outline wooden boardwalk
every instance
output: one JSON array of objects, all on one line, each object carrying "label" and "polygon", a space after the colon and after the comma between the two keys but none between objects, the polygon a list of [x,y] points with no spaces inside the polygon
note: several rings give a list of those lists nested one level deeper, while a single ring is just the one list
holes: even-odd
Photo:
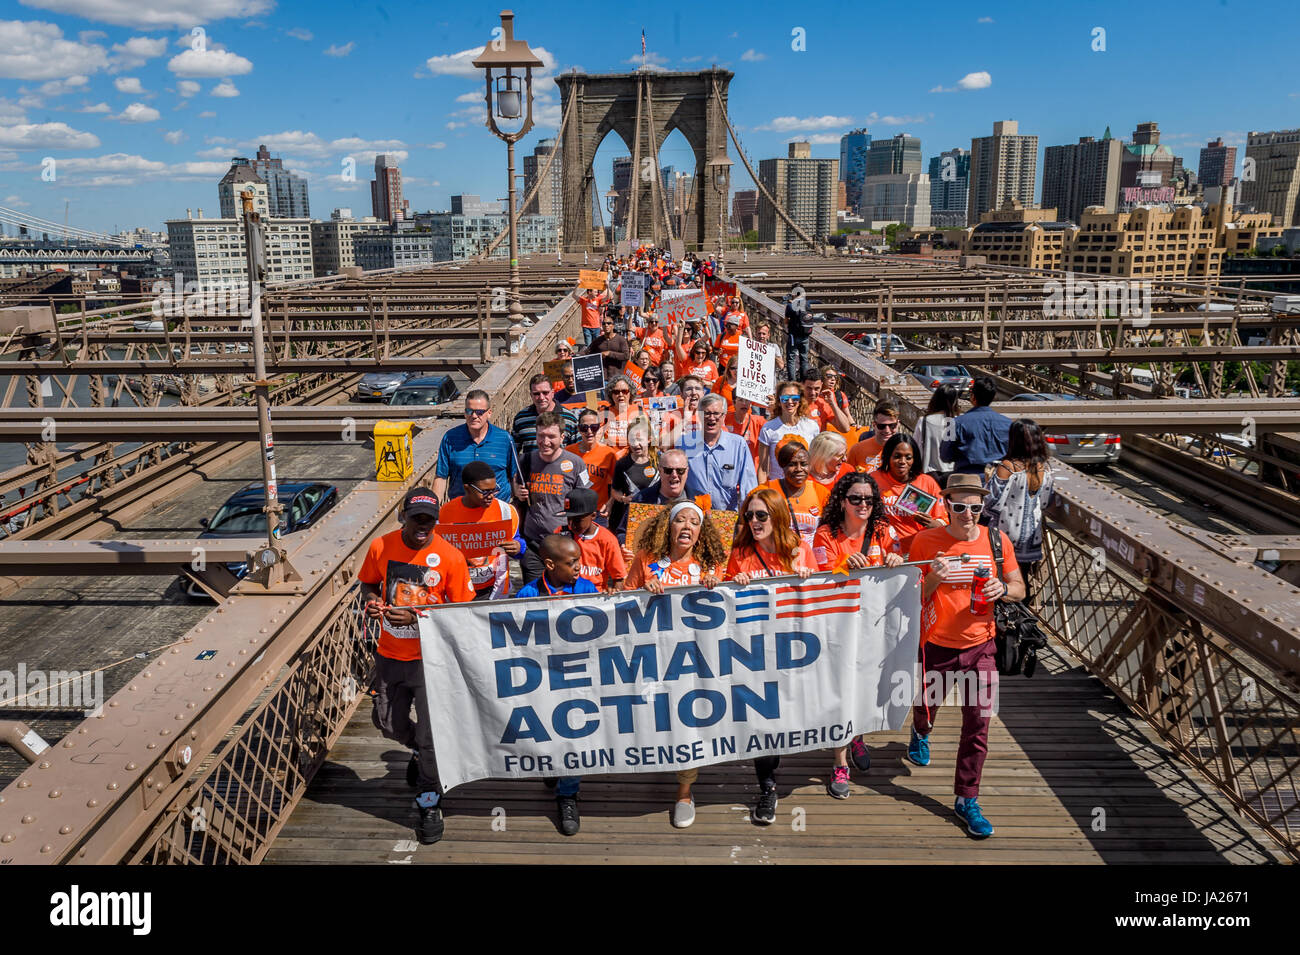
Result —
[{"label": "wooden boardwalk", "polygon": [[960,714],[954,707],[941,713],[932,736],[933,763],[923,770],[903,760],[907,732],[869,736],[874,761],[869,773],[853,773],[853,796],[835,801],[825,791],[831,761],[825,752],[783,758],[778,777],[780,798],[775,825],[758,828],[749,819],[757,788],[749,762],[704,768],[695,790],[697,821],[689,830],[674,830],[668,820],[675,784],[671,773],[587,778],[582,785],[582,832],[569,839],[558,832],[553,796],[539,781],[479,782],[458,788],[446,796],[446,836],[433,847],[414,842],[412,795],[403,778],[407,754],[373,729],[366,700],[265,858],[268,864],[579,863],[650,864],[715,863],[1157,863],[1256,864],[1280,861],[1269,838],[1241,821],[1202,778],[1176,760],[1093,678],[1054,648],[1043,657],[1035,677],[1003,680],[999,715],[993,722],[980,802],[997,833],[988,841],[974,842],[954,823],[951,788]]}]

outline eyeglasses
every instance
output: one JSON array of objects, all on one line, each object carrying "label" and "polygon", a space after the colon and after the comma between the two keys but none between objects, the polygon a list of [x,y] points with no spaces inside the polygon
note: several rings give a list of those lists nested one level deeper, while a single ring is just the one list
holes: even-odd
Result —
[{"label": "eyeglasses", "polygon": [[464,413],[468,416],[479,417],[488,413],[489,409],[480,409],[466,408]]},{"label": "eyeglasses", "polygon": [[780,403],[796,403],[802,400],[802,396],[798,395],[785,395],[780,397]]},{"label": "eyeglasses", "polygon": [[676,468],[664,466],[660,468],[661,472],[668,475],[685,475],[689,471],[687,467]]},{"label": "eyeglasses", "polygon": [[770,513],[767,511],[755,511],[751,510],[746,513],[746,519],[759,522],[760,523],[766,523],[770,518]]},{"label": "eyeglasses", "polygon": [[706,411],[701,412],[702,416],[706,418],[720,418],[725,416],[725,412],[721,411]]},{"label": "eyeglasses", "polygon": [[619,395],[626,396],[630,395],[630,390],[626,389],[615,389],[610,392],[611,395]]},{"label": "eyeglasses", "polygon": [[861,506],[871,504],[876,500],[873,495],[853,495],[846,495],[845,500],[850,504],[854,506]]},{"label": "eyeglasses", "polygon": [[588,425],[580,424],[578,427],[579,431],[586,433],[597,433],[600,428],[600,424]]},{"label": "eyeglasses", "polygon": [[478,496],[484,499],[491,499],[496,496],[497,490],[495,484],[490,490],[485,490],[474,485],[465,485],[467,490],[472,490]]},{"label": "eyeglasses", "polygon": [[897,421],[886,423],[881,423],[877,422],[875,425],[876,429],[882,431],[896,431],[899,427],[899,422]]},{"label": "eyeglasses", "polygon": [[958,503],[949,503],[947,506],[950,511],[957,514],[963,514],[968,512],[976,516],[981,513],[984,505],[981,503],[972,503],[968,504]]}]

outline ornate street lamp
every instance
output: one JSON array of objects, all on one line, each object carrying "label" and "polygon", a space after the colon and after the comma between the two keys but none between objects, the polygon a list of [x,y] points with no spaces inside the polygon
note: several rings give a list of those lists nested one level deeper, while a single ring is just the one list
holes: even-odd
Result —
[{"label": "ornate street lamp", "polygon": [[[513,11],[505,10],[500,13],[501,26],[472,65],[485,70],[486,86],[487,125],[495,135],[507,143],[509,185],[508,191],[509,245],[510,265],[509,350],[512,355],[518,353],[523,335],[518,249],[514,144],[533,128],[532,68],[544,65],[524,41],[513,39]],[[497,118],[513,121],[522,120],[522,126],[515,132],[504,132],[498,127]],[[494,69],[496,74],[494,105]]]},{"label": "ornate street lamp", "polygon": [[715,190],[720,196],[719,262],[723,262],[726,233],[725,220],[730,171],[733,163],[726,154],[724,146],[720,146],[716,157],[705,165]]}]

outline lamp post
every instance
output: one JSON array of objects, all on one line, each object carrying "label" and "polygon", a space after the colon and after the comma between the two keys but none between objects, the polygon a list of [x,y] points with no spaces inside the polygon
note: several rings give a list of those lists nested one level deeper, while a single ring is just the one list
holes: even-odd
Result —
[{"label": "lamp post", "polygon": [[617,229],[614,215],[619,197],[619,193],[612,187],[604,194],[605,207],[610,217],[610,247],[613,252],[617,253]]},{"label": "lamp post", "polygon": [[720,197],[719,263],[723,263],[725,254],[724,247],[726,230],[725,223],[726,200],[728,195],[728,191],[730,170],[733,163],[726,154],[724,146],[720,146],[717,154],[713,160],[706,164],[713,187]]},{"label": "lamp post", "polygon": [[[524,41],[513,39],[513,11],[505,10],[500,13],[501,25],[472,66],[485,69],[487,119],[486,123],[493,133],[507,144],[510,278],[510,292],[508,341],[510,354],[518,353],[523,335],[523,311],[520,299],[514,145],[533,128],[532,68],[544,65]],[[522,126],[516,132],[505,132],[497,125],[497,118],[514,121],[522,119]],[[494,104],[494,69],[497,73]],[[521,69],[523,73],[522,82],[517,73]]]}]

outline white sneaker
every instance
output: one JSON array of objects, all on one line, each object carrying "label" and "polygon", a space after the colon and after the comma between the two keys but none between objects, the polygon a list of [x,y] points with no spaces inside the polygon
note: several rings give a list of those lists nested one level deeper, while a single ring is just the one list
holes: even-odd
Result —
[{"label": "white sneaker", "polygon": [[695,821],[696,814],[694,800],[680,800],[674,804],[672,816],[672,825],[676,828],[682,829],[690,827]]}]

